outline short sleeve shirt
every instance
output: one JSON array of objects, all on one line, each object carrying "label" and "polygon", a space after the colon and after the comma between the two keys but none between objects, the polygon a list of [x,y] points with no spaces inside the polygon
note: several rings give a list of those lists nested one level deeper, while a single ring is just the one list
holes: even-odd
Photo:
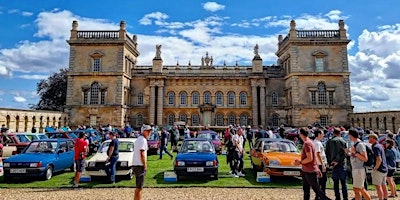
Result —
[{"label": "short sleeve shirt", "polygon": [[388,171],[388,168],[386,162],[386,157],[384,151],[384,150],[381,144],[374,144],[373,146],[372,144],[372,149],[374,153],[374,154],[376,157],[380,156],[382,160],[381,164],[380,165],[377,170],[380,172],[385,173],[389,172]]},{"label": "short sleeve shirt", "polygon": [[[364,168],[363,164],[364,166],[364,161],[363,161],[356,157],[352,156],[351,156],[350,160],[352,168],[353,169],[362,169]],[[366,152],[366,144],[360,141],[360,140],[356,141],[358,142],[357,146],[354,148],[356,148],[356,152],[359,153]]]},{"label": "short sleeve shirt", "polygon": [[118,156],[119,154],[119,143],[117,139],[115,138],[112,140],[111,141],[109,145],[109,148],[107,152],[107,155],[110,155],[110,147],[112,147],[113,145],[114,148],[112,153],[111,156]]},{"label": "short sleeve shirt", "polygon": [[304,142],[302,150],[301,159],[303,160],[307,157],[307,153],[311,152],[313,157],[313,161],[302,165],[302,171],[309,173],[316,172],[318,171],[318,168],[316,160],[315,152],[315,148],[313,143],[312,140],[309,139],[305,142]]},{"label": "short sleeve shirt", "polygon": [[[322,141],[316,140],[314,140],[315,152],[318,153],[319,151],[322,159],[322,161],[325,165],[327,162],[327,160],[324,147],[321,142]],[[321,165],[323,164],[319,162],[319,159],[315,159],[317,160],[317,164],[320,165]]]},{"label": "short sleeve shirt", "polygon": [[236,142],[234,141],[237,141],[238,145],[235,149],[237,151],[244,149],[243,148],[243,140],[244,140],[242,136],[240,136],[237,134],[234,135],[232,141],[233,139],[233,144],[236,145]]},{"label": "short sleeve shirt", "polygon": [[[86,141],[82,138],[77,140],[76,141],[74,145],[74,160],[80,160],[81,158],[80,153],[82,152],[86,152],[87,145],[88,146]],[[85,156],[87,155],[83,154],[83,158],[87,157]]]},{"label": "short sleeve shirt", "polygon": [[135,166],[143,166],[143,164],[141,158],[141,151],[144,151],[145,158],[147,161],[147,150],[148,148],[147,141],[142,135],[140,136],[139,136],[135,142],[134,147],[133,164]]}]

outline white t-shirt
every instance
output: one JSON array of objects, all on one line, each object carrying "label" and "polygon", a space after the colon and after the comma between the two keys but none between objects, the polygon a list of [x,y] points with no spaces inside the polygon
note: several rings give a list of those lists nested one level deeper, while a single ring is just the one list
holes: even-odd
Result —
[{"label": "white t-shirt", "polygon": [[[321,152],[320,153],[321,157],[324,164],[328,163],[327,162],[326,153],[325,155],[325,150],[321,142],[322,141],[320,141],[316,139],[312,142],[314,142],[315,149],[315,153]],[[317,159],[317,163],[318,165],[322,165],[322,163],[320,163],[319,159]]]},{"label": "white t-shirt", "polygon": [[141,150],[144,150],[145,159],[147,160],[147,151],[148,147],[147,140],[141,135],[140,135],[135,142],[134,147],[133,164],[135,166],[143,166],[143,164],[141,160]]},{"label": "white t-shirt", "polygon": [[234,141],[237,141],[238,145],[235,150],[238,151],[240,150],[241,152],[243,148],[243,140],[244,140],[242,135],[240,136],[237,134],[235,134],[232,139],[234,145],[237,143]]}]

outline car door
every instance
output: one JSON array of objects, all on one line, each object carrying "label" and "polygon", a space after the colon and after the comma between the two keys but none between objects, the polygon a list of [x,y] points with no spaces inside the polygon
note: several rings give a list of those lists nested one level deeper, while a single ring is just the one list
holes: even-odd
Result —
[{"label": "car door", "polygon": [[71,167],[67,165],[71,162],[68,161],[68,149],[67,142],[65,141],[60,141],[56,150],[55,155],[56,158],[54,162],[55,168],[54,170],[57,171],[59,171],[69,167]]},{"label": "car door", "polygon": [[262,165],[262,150],[263,144],[262,140],[257,140],[251,152],[251,157],[253,164],[259,167]]}]

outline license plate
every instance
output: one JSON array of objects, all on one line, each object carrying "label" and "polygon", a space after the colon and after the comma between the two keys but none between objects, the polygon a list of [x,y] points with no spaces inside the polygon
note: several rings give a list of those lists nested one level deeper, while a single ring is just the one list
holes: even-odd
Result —
[{"label": "license plate", "polygon": [[188,167],[187,170],[187,172],[204,172],[204,168],[202,167]]},{"label": "license plate", "polygon": [[300,171],[285,171],[284,170],[283,175],[288,176],[300,176]]},{"label": "license plate", "polygon": [[10,173],[26,173],[26,169],[10,169]]}]

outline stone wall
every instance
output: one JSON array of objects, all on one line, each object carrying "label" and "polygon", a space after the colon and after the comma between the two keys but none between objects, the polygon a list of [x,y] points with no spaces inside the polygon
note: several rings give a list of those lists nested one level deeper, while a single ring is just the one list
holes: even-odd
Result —
[{"label": "stone wall", "polygon": [[396,111],[382,111],[372,112],[354,113],[349,115],[349,120],[350,118],[351,124],[355,127],[360,127],[364,129],[370,128],[374,130],[384,131],[389,130],[395,133],[397,133],[400,128],[400,110]]}]

